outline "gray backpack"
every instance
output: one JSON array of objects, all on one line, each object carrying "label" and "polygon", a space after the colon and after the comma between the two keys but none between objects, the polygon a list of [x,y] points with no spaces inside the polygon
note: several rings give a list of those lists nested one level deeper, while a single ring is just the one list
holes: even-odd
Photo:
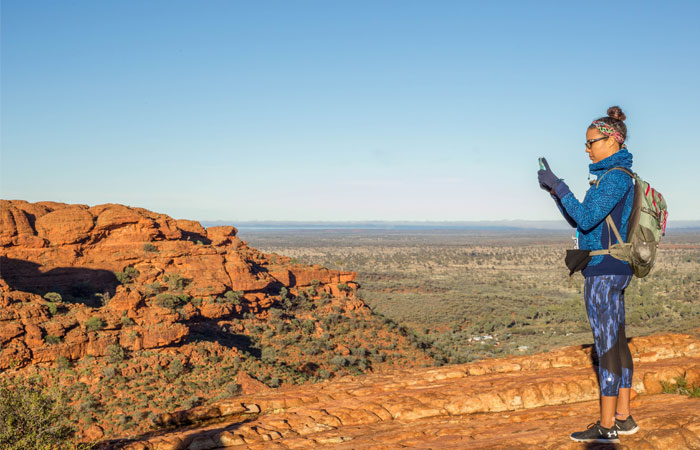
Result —
[{"label": "gray backpack", "polygon": [[[665,235],[665,231],[668,215],[666,202],[663,196],[635,173],[623,167],[614,167],[603,174],[595,183],[597,188],[602,178],[612,170],[620,170],[634,179],[634,196],[632,209],[628,223],[627,241],[624,242],[610,215],[605,218],[608,229],[608,248],[590,252],[590,256],[603,255],[609,255],[629,263],[635,276],[642,278],[649,273],[655,262],[656,252],[661,236]],[[614,233],[618,243],[611,244],[610,231]]]}]

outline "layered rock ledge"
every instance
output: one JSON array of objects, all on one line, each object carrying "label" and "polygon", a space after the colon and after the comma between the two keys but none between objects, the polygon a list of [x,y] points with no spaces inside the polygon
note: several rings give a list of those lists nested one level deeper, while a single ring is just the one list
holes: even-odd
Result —
[{"label": "layered rock ledge", "polygon": [[[285,388],[227,400],[205,407],[160,416],[159,423],[176,429],[133,441],[118,443],[131,450],[218,449],[222,448],[263,449],[328,448],[339,449],[453,448],[580,448],[567,436],[597,419],[599,394],[590,346],[575,346],[526,357],[516,357],[435,368],[417,369],[356,377],[348,377],[324,383]],[[631,339],[630,346],[635,360],[633,413],[643,430],[633,436],[622,436],[620,448],[668,449],[700,448],[700,399],[680,395],[662,394],[664,383],[671,387],[682,377],[689,386],[700,386],[700,339],[692,335],[670,334]]]}]

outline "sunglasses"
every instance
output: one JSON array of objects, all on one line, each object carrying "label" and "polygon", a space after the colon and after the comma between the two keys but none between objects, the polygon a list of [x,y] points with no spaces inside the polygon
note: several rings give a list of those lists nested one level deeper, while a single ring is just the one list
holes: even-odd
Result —
[{"label": "sunglasses", "polygon": [[595,143],[595,142],[609,138],[609,136],[606,136],[598,138],[595,139],[587,140],[585,144],[587,149],[591,149],[593,143]]}]

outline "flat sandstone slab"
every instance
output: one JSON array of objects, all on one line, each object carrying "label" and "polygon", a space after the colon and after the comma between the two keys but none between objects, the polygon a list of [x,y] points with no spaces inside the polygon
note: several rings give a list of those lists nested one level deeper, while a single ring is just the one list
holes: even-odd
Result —
[{"label": "flat sandstone slab", "polygon": [[[442,448],[583,448],[568,437],[571,432],[583,430],[598,417],[597,382],[586,348],[570,347],[543,354],[479,362],[468,364],[344,378],[322,383],[287,387],[223,401],[233,412],[246,410],[254,414],[221,415],[222,408],[205,407],[216,415],[199,408],[178,413],[184,426],[188,418],[207,419],[209,423],[165,432],[127,445],[132,450],[272,449],[321,448],[346,449]],[[690,335],[663,335],[636,339],[633,387],[637,396],[633,401],[633,415],[643,430],[632,436],[622,436],[619,448],[650,449],[700,448],[700,399],[662,393],[662,382],[674,383],[676,378],[684,377],[689,384],[700,385],[700,341]]]}]

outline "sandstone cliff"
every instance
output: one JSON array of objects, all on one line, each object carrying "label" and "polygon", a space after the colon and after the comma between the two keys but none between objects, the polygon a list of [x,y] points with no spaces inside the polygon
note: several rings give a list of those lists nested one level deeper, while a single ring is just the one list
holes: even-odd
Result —
[{"label": "sandstone cliff", "polygon": [[[204,228],[195,221],[178,220],[142,209],[110,204],[90,207],[49,202],[4,201],[0,202],[0,277],[2,319],[0,369],[25,365],[31,362],[50,362],[60,355],[75,360],[85,355],[104,356],[107,345],[118,343],[126,349],[135,350],[162,347],[181,342],[190,332],[187,322],[198,318],[219,319],[246,312],[259,313],[273,305],[282,286],[293,294],[313,284],[321,291],[333,296],[346,298],[355,309],[366,306],[353,297],[356,273],[332,271],[323,268],[290,264],[290,259],[282,256],[261,254],[236,237],[236,229],[231,226]],[[87,306],[71,314],[57,315],[53,320],[47,306],[38,297],[54,291],[73,304]],[[93,309],[105,304],[100,310],[105,331],[92,335],[84,325]],[[138,336],[130,338],[125,327],[119,327],[121,316],[133,320],[139,328]],[[177,296],[203,300],[187,303],[181,314],[175,314],[167,304],[185,302]],[[47,333],[65,341],[47,348],[41,338]],[[148,297],[172,291],[171,296],[161,295],[161,301],[149,304]],[[231,302],[203,301],[224,297],[228,291]],[[122,284],[118,277],[129,278]],[[339,284],[346,286],[345,290],[338,289]]]},{"label": "sandstone cliff", "polygon": [[293,383],[300,383],[397,367],[413,367],[431,364],[433,360],[415,345],[405,332],[399,333],[371,313],[357,294],[356,274],[296,263],[287,257],[259,252],[238,238],[233,226],[203,228],[199,223],[116,204],[91,206],[50,202],[0,201],[0,376],[37,376],[63,390],[79,411],[77,419],[89,438],[145,431],[156,414],[186,406],[206,404],[217,398]]}]

